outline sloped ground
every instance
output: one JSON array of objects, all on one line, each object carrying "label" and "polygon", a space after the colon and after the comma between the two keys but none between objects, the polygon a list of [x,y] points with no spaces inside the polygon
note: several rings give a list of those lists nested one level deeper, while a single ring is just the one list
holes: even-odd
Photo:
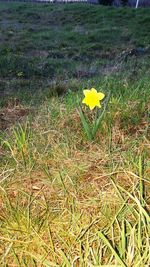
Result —
[{"label": "sloped ground", "polygon": [[[149,50],[150,28],[149,23],[150,9],[120,9],[108,8],[97,6],[81,5],[43,5],[11,3],[1,3],[0,8],[0,92],[2,105],[4,102],[4,98],[18,94],[20,99],[30,102],[31,98],[34,94],[41,99],[41,90],[44,97],[44,90],[46,95],[52,94],[55,90],[53,83],[67,82],[73,79],[77,80],[77,87],[79,82],[85,82],[92,78],[102,77],[114,73],[125,73],[136,79],[136,74],[141,75],[146,72],[149,73]],[[61,87],[58,93],[63,93],[65,88]],[[138,51],[134,54],[130,54],[130,50]],[[123,56],[128,52],[128,56]]]},{"label": "sloped ground", "polygon": [[[134,267],[144,267],[150,265],[149,239],[150,235],[149,221],[150,199],[150,147],[149,116],[150,112],[149,57],[149,10],[115,9],[80,5],[60,6],[21,4],[0,4],[1,46],[0,63],[1,82],[0,141],[0,266],[27,267],[50,267],[54,266],[67,267],[129,266]],[[81,102],[83,98],[82,89],[94,87],[107,95],[111,91],[111,99],[96,137],[92,142],[88,141],[82,127],[76,104],[76,97]],[[90,120],[95,115],[83,106],[84,111]]]}]

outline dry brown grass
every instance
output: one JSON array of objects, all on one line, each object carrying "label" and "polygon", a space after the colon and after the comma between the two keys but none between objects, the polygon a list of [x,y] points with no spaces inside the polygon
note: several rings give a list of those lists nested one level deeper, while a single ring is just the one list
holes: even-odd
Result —
[{"label": "dry brown grass", "polygon": [[[9,159],[8,178],[4,179],[6,175],[5,168],[1,166],[2,173],[1,194],[0,207],[1,205],[1,218],[2,224],[0,236],[1,236],[1,252],[3,256],[8,248],[8,253],[2,263],[6,262],[11,266],[18,266],[19,262],[24,267],[24,256],[29,266],[34,266],[35,259],[37,266],[74,266],[93,266],[96,255],[105,254],[98,260],[103,264],[116,264],[113,256],[111,260],[110,254],[102,242],[98,239],[97,231],[109,229],[107,233],[111,240],[112,236],[111,230],[116,220],[120,221],[124,218],[134,224],[136,222],[134,213],[129,210],[136,207],[133,200],[118,189],[118,185],[134,195],[138,195],[138,186],[140,178],[138,160],[142,152],[148,153],[149,143],[146,138],[140,140],[140,142],[133,142],[137,137],[133,132],[131,136],[123,129],[119,125],[119,118],[113,127],[112,132],[111,149],[110,146],[110,136],[106,135],[108,132],[108,127],[106,122],[103,123],[102,129],[97,136],[96,142],[88,142],[85,138],[81,128],[79,117],[75,110],[68,112],[64,105],[60,103],[58,99],[54,98],[51,103],[51,112],[48,112],[49,104],[45,104],[29,126],[32,137],[27,142],[27,149],[24,155],[26,158],[26,165],[24,166],[21,150],[17,147],[15,139],[11,133],[11,129],[8,131],[11,136],[11,147],[14,153],[10,155],[10,151],[3,148],[3,152]],[[148,181],[149,171],[149,167],[146,167],[144,174],[145,184],[148,190],[150,185]],[[149,207],[149,193],[146,189],[147,210]],[[58,112],[56,118],[51,118],[52,112],[56,109]],[[117,225],[114,229],[115,240],[117,240]],[[15,155],[15,164],[13,161],[13,155]],[[46,260],[51,261],[46,264]],[[17,256],[18,260],[14,260]]]}]

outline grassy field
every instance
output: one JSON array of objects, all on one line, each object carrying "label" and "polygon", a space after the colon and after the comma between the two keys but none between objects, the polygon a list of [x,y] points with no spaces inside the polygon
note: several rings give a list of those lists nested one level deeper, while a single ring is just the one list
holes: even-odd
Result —
[{"label": "grassy field", "polygon": [[[150,101],[150,26],[149,21],[150,9],[141,9],[115,8],[79,4],[61,5],[6,3],[0,2],[0,9],[0,266],[43,267],[98,267],[102,266],[145,267],[150,265],[150,135],[149,129]],[[94,87],[108,96],[111,92],[110,101],[105,112],[95,139],[91,142],[86,138],[77,109],[77,100],[82,103],[83,95],[83,89]],[[93,112],[83,105],[83,110],[90,122],[93,118]]]}]

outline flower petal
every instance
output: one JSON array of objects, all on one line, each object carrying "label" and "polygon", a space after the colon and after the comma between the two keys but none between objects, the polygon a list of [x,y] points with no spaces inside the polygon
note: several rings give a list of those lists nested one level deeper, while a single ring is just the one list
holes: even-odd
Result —
[{"label": "flower petal", "polygon": [[86,96],[82,101],[82,103],[86,104]]},{"label": "flower petal", "polygon": [[101,106],[100,101],[97,105],[97,107],[101,108]]},{"label": "flower petal", "polygon": [[100,92],[98,93],[97,93],[99,100],[102,100],[105,96],[106,95]]},{"label": "flower petal", "polygon": [[97,90],[95,88],[91,88],[91,92],[93,93],[97,93]]},{"label": "flower petal", "polygon": [[85,96],[90,93],[90,90],[89,89],[85,89],[84,91],[83,89],[83,92]]},{"label": "flower petal", "polygon": [[95,105],[89,105],[90,110],[93,110],[95,107]]}]

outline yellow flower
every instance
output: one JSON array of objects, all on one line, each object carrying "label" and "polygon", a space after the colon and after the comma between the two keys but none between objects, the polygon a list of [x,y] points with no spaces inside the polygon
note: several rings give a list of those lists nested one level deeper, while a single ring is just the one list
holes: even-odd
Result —
[{"label": "yellow flower", "polygon": [[85,96],[85,97],[82,102],[83,103],[87,105],[88,107],[89,105],[90,110],[93,110],[96,106],[100,108],[101,108],[100,100],[101,100],[106,96],[102,93],[100,92],[96,92],[98,91],[94,88],[89,89],[91,90],[83,90],[83,92]]}]

